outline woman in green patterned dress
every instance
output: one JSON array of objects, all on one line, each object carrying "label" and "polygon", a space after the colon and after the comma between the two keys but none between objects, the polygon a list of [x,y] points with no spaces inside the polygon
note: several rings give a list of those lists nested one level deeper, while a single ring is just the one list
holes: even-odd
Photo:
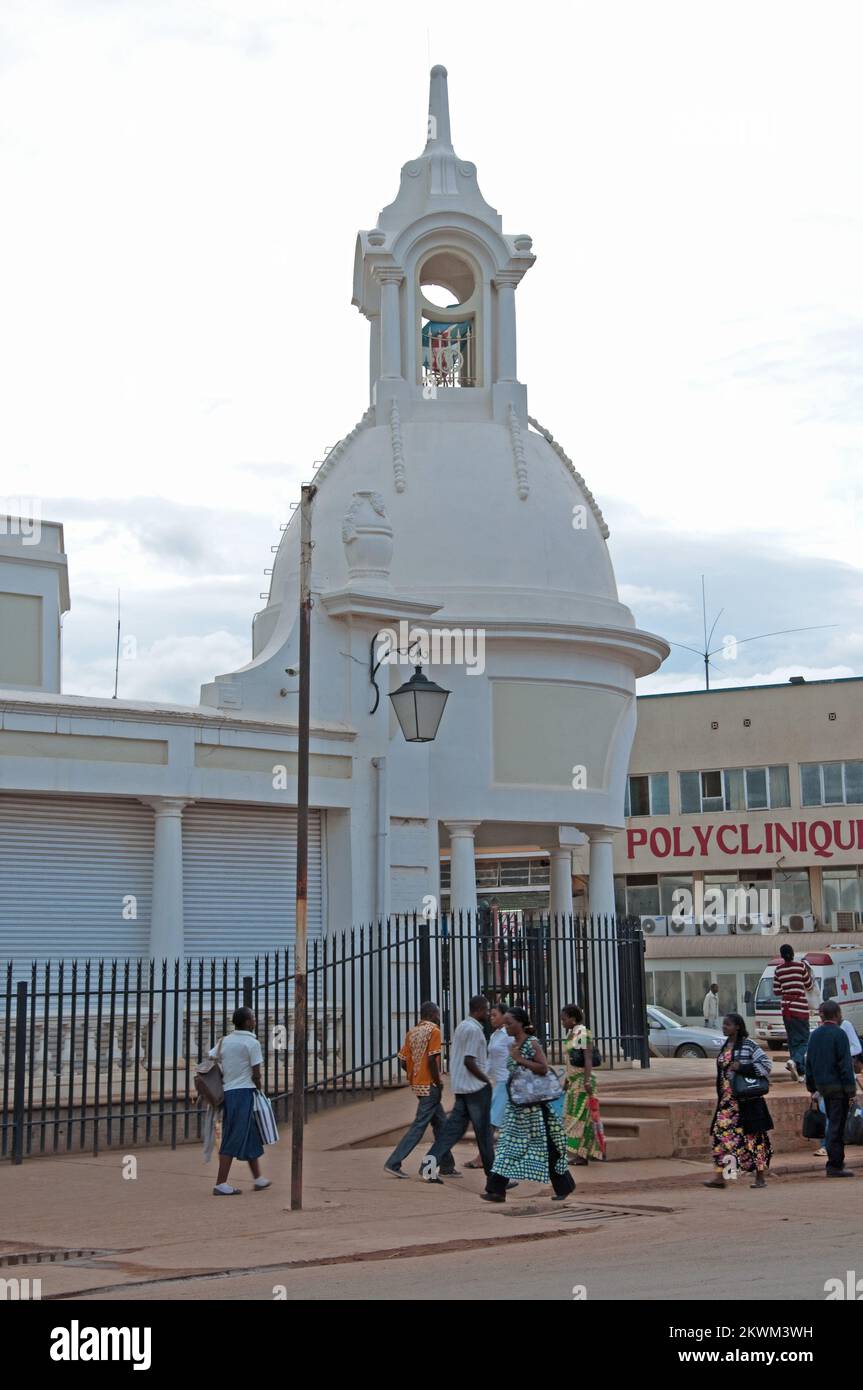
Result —
[{"label": "woman in green patterned dress", "polygon": [[576,1004],[566,1004],[561,1011],[561,1022],[568,1035],[565,1045],[566,1061],[565,1093],[563,1118],[568,1160],[584,1167],[592,1159],[605,1159],[605,1140],[599,1109],[596,1079],[592,1069],[593,1035],[585,1024],[583,1011]]},{"label": "woman in green patterned dress", "polygon": [[[576,1187],[567,1165],[563,1126],[547,1102],[518,1107],[508,1100],[499,1135],[494,1162],[483,1197],[487,1201],[504,1202],[508,1181],[525,1180],[551,1184],[554,1191],[553,1200],[563,1201]],[[549,1065],[537,1040],[527,1012],[518,1006],[506,1011],[504,1025],[513,1042],[507,1066],[510,1077],[519,1065],[542,1076],[549,1072]]]}]

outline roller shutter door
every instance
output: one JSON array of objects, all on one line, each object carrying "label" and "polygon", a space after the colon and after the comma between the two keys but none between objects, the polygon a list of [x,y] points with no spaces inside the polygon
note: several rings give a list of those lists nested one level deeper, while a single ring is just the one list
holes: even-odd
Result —
[{"label": "roller shutter door", "polygon": [[[295,943],[296,844],[297,810],[225,804],[197,804],[187,807],[183,816],[184,888],[184,921],[187,958],[240,957],[244,971],[250,970],[256,954],[264,954]],[[322,857],[320,812],[312,810],[309,816],[308,932],[309,942],[322,938]]]},{"label": "roller shutter door", "polygon": [[[0,960],[14,959],[22,967],[14,973],[22,978],[31,959],[138,957],[147,953],[150,928],[154,816],[152,810],[139,801],[104,798],[33,796],[0,793]],[[136,900],[125,909],[137,912],[135,918],[123,918],[124,900],[132,896]]]}]

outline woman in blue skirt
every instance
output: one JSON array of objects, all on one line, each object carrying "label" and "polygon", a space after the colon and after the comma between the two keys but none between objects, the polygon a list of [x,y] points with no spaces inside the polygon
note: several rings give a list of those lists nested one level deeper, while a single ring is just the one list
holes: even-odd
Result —
[{"label": "woman in blue skirt", "polygon": [[217,1182],[213,1189],[214,1195],[240,1195],[241,1189],[231,1186],[227,1180],[234,1158],[248,1161],[254,1181],[254,1190],[263,1190],[272,1184],[261,1176],[259,1162],[263,1148],[254,1111],[254,1096],[262,1085],[261,1068],[263,1056],[260,1044],[255,1035],[256,1019],[251,1009],[241,1006],[232,1016],[233,1032],[229,1033],[209,1052],[209,1056],[218,1059],[223,1074],[224,1102],[222,1117],[222,1135]]}]

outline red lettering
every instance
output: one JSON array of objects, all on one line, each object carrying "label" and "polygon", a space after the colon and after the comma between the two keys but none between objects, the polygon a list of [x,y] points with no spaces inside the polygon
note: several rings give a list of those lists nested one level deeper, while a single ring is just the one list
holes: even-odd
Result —
[{"label": "red lettering", "polygon": [[765,830],[765,852],[771,855],[774,851],[773,846],[773,823],[766,823],[764,828]]},{"label": "red lettering", "polygon": [[673,832],[673,851],[675,856],[680,857],[690,857],[694,855],[694,847],[690,846],[688,850],[681,849],[681,827],[674,827]]},{"label": "red lettering", "polygon": [[833,839],[837,848],[841,850],[850,850],[854,848],[855,840],[855,832],[853,824],[849,823],[849,832],[850,838],[848,844],[843,844],[840,833],[842,823],[838,820],[832,821],[833,833]]},{"label": "red lettering", "polygon": [[863,819],[859,819],[856,821],[857,833],[857,846],[859,849],[863,849]]},{"label": "red lettering", "polygon": [[776,842],[775,849],[777,852],[781,849],[784,841],[785,846],[795,852],[798,852],[798,834],[797,823],[793,823],[791,832],[781,824],[777,823],[775,828],[776,830]]},{"label": "red lettering", "polygon": [[693,828],[694,833],[699,843],[702,858],[707,855],[708,845],[713,834],[714,826],[710,825],[706,827],[706,834],[699,826],[695,825]]},{"label": "red lettering", "polygon": [[647,843],[647,829],[639,828],[627,830],[627,855],[630,860],[635,859],[635,851],[636,847],[643,846]]},{"label": "red lettering", "polygon": [[719,849],[725,854],[734,854],[739,852],[739,846],[732,849],[726,848],[725,839],[726,832],[736,832],[738,827],[734,825],[723,825],[717,828],[717,833],[716,838]]},{"label": "red lettering", "polygon": [[[809,843],[818,857],[827,858],[832,857],[832,852],[829,848],[832,844],[832,832],[829,823],[822,821],[811,822],[808,828],[809,832]],[[814,832],[820,828],[824,831],[825,837],[820,846]]]},{"label": "red lettering", "polygon": [[[650,849],[652,854],[656,857],[667,857],[671,850],[671,835],[668,829],[660,827],[651,831],[650,836]],[[665,847],[662,851],[658,847],[659,837],[664,837]]]},{"label": "red lettering", "polygon": [[761,852],[763,847],[760,843],[757,846],[750,848],[749,843],[749,826],[744,823],[741,828],[741,852],[744,854],[757,854]]}]

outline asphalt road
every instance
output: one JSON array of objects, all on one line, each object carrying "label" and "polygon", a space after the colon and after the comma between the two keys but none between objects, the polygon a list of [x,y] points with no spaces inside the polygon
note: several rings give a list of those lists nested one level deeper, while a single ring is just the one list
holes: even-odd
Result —
[{"label": "asphalt road", "polygon": [[[443,1299],[472,1301],[517,1300],[702,1300],[783,1299],[797,1301],[825,1300],[825,1282],[855,1269],[863,1277],[863,1175],[847,1180],[776,1178],[765,1192],[751,1190],[747,1178],[723,1193],[689,1188],[679,1193],[631,1193],[631,1206],[673,1208],[592,1219],[561,1236],[485,1249],[479,1240],[475,1250],[387,1260],[347,1260],[334,1265],[298,1270],[271,1268],[207,1279],[196,1278],[97,1295],[100,1299],[243,1300],[389,1300]],[[623,1192],[612,1199],[616,1208],[626,1208],[627,1198]]]}]

